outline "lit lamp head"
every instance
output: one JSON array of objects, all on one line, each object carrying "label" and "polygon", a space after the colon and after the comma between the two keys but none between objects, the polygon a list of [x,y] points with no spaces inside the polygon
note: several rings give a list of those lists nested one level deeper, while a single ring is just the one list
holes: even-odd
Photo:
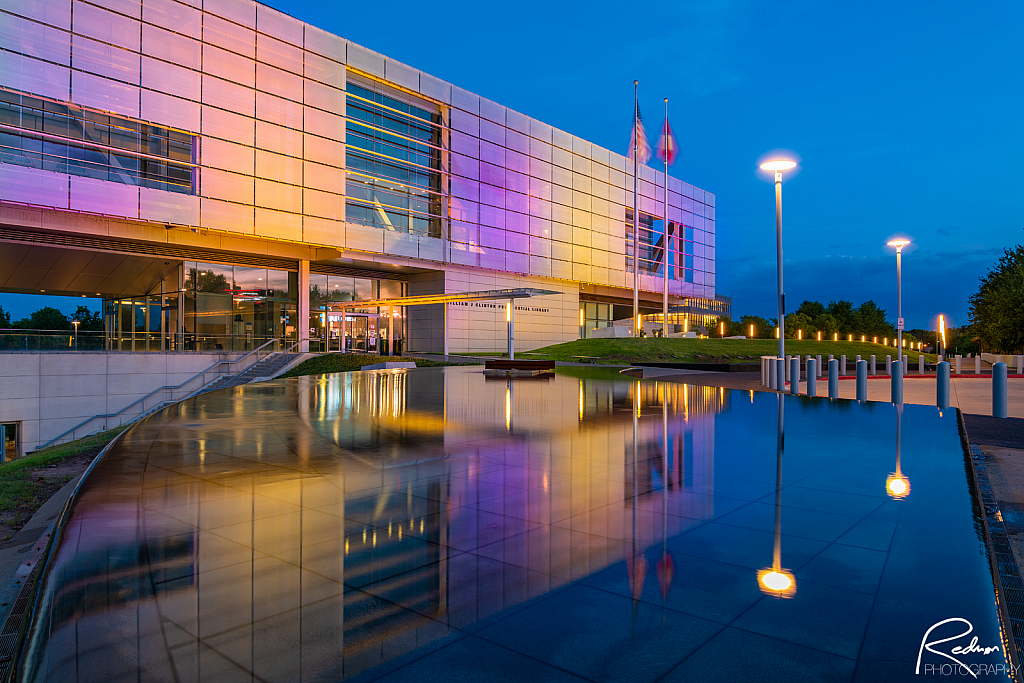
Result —
[{"label": "lit lamp head", "polygon": [[903,247],[910,243],[910,240],[897,239],[888,242],[887,245],[891,246],[896,248],[897,252],[901,251]]},{"label": "lit lamp head", "polygon": [[765,568],[758,571],[757,576],[758,584],[761,591],[766,594],[781,598],[792,598],[796,593],[796,583],[794,575],[786,569],[774,568]]},{"label": "lit lamp head", "polygon": [[796,163],[790,160],[782,159],[776,159],[778,160],[773,160],[760,164],[760,169],[768,171],[772,171],[777,173],[785,170],[789,170],[795,167]]},{"label": "lit lamp head", "polygon": [[899,471],[888,474],[886,481],[886,491],[888,495],[894,499],[901,499],[906,497],[910,492],[910,483],[908,478]]},{"label": "lit lamp head", "polygon": [[80,321],[76,320],[72,320],[71,323],[74,327],[76,331],[80,323]]}]

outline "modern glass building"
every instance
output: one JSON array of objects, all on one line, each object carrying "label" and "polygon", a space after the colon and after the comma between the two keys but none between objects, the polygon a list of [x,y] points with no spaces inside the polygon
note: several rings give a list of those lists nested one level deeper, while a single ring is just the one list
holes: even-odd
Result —
[{"label": "modern glass building", "polygon": [[684,309],[716,310],[714,195],[672,177],[668,181],[668,216],[664,216],[663,174],[641,167],[638,254],[632,253],[632,164],[617,154],[272,9],[246,0],[2,0],[0,9],[0,291],[103,297],[108,348],[138,350],[243,350],[269,338],[309,342],[313,348],[357,349],[439,351],[447,328],[452,352],[503,350],[506,340],[504,307],[488,304],[339,308],[338,303],[527,287],[558,292],[516,309],[516,346],[525,349],[574,339],[632,315],[633,264],[640,270],[642,312],[660,312],[663,275],[668,269],[672,325],[682,332]]}]

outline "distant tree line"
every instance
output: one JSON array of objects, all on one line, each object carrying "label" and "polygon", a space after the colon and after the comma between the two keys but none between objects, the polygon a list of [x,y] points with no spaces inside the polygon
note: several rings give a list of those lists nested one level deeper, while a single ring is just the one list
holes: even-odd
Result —
[{"label": "distant tree line", "polygon": [[[851,333],[857,341],[862,334],[870,339],[876,336],[881,339],[887,337],[891,339],[896,336],[895,325],[888,320],[886,310],[869,300],[856,307],[848,300],[831,301],[828,306],[816,301],[805,300],[796,310],[785,317],[785,338],[797,338],[800,330],[804,339],[816,339],[820,330],[823,339],[831,340],[837,333],[840,339],[846,339]],[[755,339],[774,339],[776,335],[777,319],[744,314],[738,321],[720,318],[719,322],[726,322],[726,336],[750,336],[750,330],[753,325]],[[903,337],[909,341],[916,341],[915,336],[906,331]],[[719,334],[721,328],[716,326],[714,333]]]},{"label": "distant tree line", "polygon": [[59,330],[73,330],[72,320],[79,320],[79,331],[103,331],[104,327],[102,315],[80,304],[70,316],[66,316],[59,310],[53,307],[43,307],[34,312],[27,317],[19,320],[12,320],[9,313],[0,306],[0,329]]}]

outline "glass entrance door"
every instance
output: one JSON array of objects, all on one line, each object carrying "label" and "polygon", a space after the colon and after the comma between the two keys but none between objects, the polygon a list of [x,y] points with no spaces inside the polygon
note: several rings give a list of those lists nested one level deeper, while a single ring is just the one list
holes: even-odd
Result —
[{"label": "glass entrance door", "polygon": [[327,317],[328,328],[327,351],[343,351],[366,353],[377,353],[379,348],[378,314],[344,313],[345,318],[344,335],[344,346],[341,338],[342,332],[341,317],[343,313],[330,313]]}]

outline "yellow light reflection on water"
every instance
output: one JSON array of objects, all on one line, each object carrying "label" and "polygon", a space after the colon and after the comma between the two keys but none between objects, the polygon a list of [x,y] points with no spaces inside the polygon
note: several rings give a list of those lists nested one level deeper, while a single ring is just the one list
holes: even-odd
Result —
[{"label": "yellow light reflection on water", "polygon": [[792,598],[796,593],[796,584],[794,575],[787,570],[780,568],[766,568],[758,571],[757,578],[760,589],[767,594],[783,598]]}]

